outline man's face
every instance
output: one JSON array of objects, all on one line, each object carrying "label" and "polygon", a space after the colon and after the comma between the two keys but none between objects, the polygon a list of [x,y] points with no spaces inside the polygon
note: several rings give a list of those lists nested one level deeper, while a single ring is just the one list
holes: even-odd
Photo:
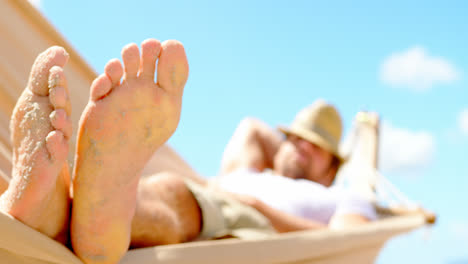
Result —
[{"label": "man's face", "polygon": [[331,153],[312,143],[295,135],[288,135],[286,140],[281,145],[274,159],[274,170],[284,176],[295,179],[307,179],[321,184],[325,186],[330,186],[334,179],[336,173],[331,171],[331,167],[333,156]]}]

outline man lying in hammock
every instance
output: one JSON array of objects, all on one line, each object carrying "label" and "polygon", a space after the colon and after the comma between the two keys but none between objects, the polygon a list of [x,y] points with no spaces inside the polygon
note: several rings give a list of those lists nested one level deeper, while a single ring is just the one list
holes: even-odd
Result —
[{"label": "man lying in hammock", "polygon": [[222,175],[218,182],[220,187],[236,194],[237,199],[256,209],[268,219],[277,232],[286,232],[329,227],[338,228],[363,223],[375,218],[374,208],[366,201],[338,187],[330,187],[334,181],[337,172],[344,159],[338,151],[338,146],[342,132],[342,127],[340,115],[334,106],[322,100],[317,100],[311,105],[301,110],[296,116],[290,127],[279,127],[280,134],[261,121],[253,119],[246,119],[241,122],[225,150],[221,166]]},{"label": "man lying in hammock", "polygon": [[[287,138],[282,138],[257,121],[249,120],[243,122],[226,149],[221,170],[226,174],[218,181],[229,193],[190,182],[181,175],[164,172],[140,180],[140,174],[152,155],[174,133],[179,121],[183,91],[188,75],[188,65],[183,45],[176,41],[161,42],[150,38],[141,44],[141,54],[137,45],[131,43],[122,49],[123,66],[117,59],[109,61],[103,73],[91,84],[89,101],[82,115],[79,125],[73,179],[71,187],[67,163],[68,143],[72,133],[70,117],[71,108],[63,69],[69,56],[63,48],[53,47],[40,54],[33,65],[27,86],[15,106],[11,121],[11,134],[13,150],[12,180],[0,199],[0,209],[29,226],[58,241],[67,244],[69,240],[74,251],[85,263],[117,263],[131,245],[137,247],[184,242],[201,237],[257,235],[297,230],[323,228],[332,223],[343,226],[358,224],[371,220],[374,216],[370,205],[355,198],[329,189],[342,159],[336,150],[341,133],[341,122],[335,108],[321,101],[300,113],[290,129],[282,129]],[[157,83],[153,79],[157,69]]]}]

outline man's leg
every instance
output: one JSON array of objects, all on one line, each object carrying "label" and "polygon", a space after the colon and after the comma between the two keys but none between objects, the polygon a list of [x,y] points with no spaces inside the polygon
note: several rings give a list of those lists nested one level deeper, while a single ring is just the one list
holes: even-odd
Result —
[{"label": "man's leg", "polygon": [[172,173],[165,172],[149,176],[141,180],[138,187],[137,206],[135,216],[132,222],[131,243],[132,247],[140,247],[187,242],[196,238],[200,232],[201,228],[201,213],[197,201],[181,177]]},{"label": "man's leg", "polygon": [[[131,44],[123,48],[122,55],[125,71],[118,60],[112,60],[105,66],[105,73],[98,77],[91,86],[90,99],[81,117],[78,134],[73,186],[74,193],[71,226],[71,241],[76,254],[86,263],[117,263],[129,247],[132,219],[135,213],[138,183],[141,171],[152,155],[174,132],[179,122],[183,90],[188,74],[188,65],[183,45],[176,41],[168,41],[161,44],[156,40],[148,40],[142,43],[142,52],[141,57],[137,45]],[[157,75],[157,83],[154,82],[156,60],[158,60]]]},{"label": "man's leg", "polygon": [[13,160],[12,179],[7,189],[0,199],[0,210],[9,214],[31,227],[55,239],[65,242],[68,228],[69,206],[68,170],[66,160],[68,152],[68,140],[72,132],[70,117],[71,108],[62,67],[67,63],[68,55],[62,47],[52,47],[38,56],[32,68],[27,86],[20,97],[13,111],[10,126],[13,151]]}]

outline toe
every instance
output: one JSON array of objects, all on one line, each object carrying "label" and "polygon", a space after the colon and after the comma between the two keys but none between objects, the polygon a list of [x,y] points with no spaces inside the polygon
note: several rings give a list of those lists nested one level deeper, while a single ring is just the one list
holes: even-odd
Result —
[{"label": "toe", "polygon": [[69,57],[66,51],[61,47],[55,46],[48,49],[39,55],[33,65],[30,76],[29,81],[29,86],[31,90],[35,93],[39,95],[44,96],[48,95],[48,91],[49,89],[48,84],[49,72],[52,67],[56,65],[62,67],[65,65]]},{"label": "toe", "polygon": [[185,52],[183,45],[179,42],[175,40],[170,40],[162,43],[162,46],[158,64],[157,77],[159,86],[169,92],[182,92],[188,77],[188,64]]},{"label": "toe", "polygon": [[91,95],[91,100],[95,101],[100,99],[104,97],[107,93],[108,94],[112,87],[112,82],[110,78],[106,74],[102,74],[94,80],[91,86],[90,97]]},{"label": "toe", "polygon": [[71,105],[68,94],[67,90],[63,87],[56,87],[51,89],[50,88],[49,96],[49,100],[52,105],[55,109],[64,109],[69,116],[71,113]]},{"label": "toe", "polygon": [[64,73],[63,68],[59,66],[53,66],[49,71],[48,88],[50,89],[59,86],[65,87],[67,85],[66,80]]},{"label": "toe", "polygon": [[137,45],[133,43],[126,45],[122,50],[122,57],[124,65],[125,71],[125,78],[136,78],[137,76],[140,63],[140,57],[139,50]]},{"label": "toe", "polygon": [[55,66],[51,68],[49,76],[49,99],[54,108],[61,108],[65,110],[69,116],[71,113],[71,104],[67,88],[67,84],[65,76],[62,68],[58,66]]},{"label": "toe", "polygon": [[46,145],[52,161],[58,164],[65,162],[68,152],[68,142],[65,138],[63,133],[61,131],[55,130],[49,133],[46,138]]},{"label": "toe", "polygon": [[54,129],[59,130],[64,134],[65,138],[70,138],[72,131],[72,129],[70,119],[64,109],[57,109],[53,111],[52,111],[49,117],[50,119],[51,124]]},{"label": "toe", "polygon": [[122,65],[118,59],[113,59],[109,61],[105,67],[105,73],[110,80],[113,86],[118,86],[122,77],[123,73],[123,70]]},{"label": "toe", "polygon": [[141,46],[142,50],[141,63],[141,76],[146,77],[153,79],[154,79],[155,69],[156,65],[156,61],[159,56],[161,48],[161,44],[158,40],[152,39],[148,39],[143,42]]}]

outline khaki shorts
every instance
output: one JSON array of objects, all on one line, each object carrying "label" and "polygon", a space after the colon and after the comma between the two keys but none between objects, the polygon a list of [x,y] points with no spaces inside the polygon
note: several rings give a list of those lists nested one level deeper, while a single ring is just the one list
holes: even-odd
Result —
[{"label": "khaki shorts", "polygon": [[268,237],[276,233],[269,220],[256,210],[239,202],[211,186],[206,187],[189,180],[185,180],[187,186],[193,194],[197,201],[201,210],[202,216],[202,229],[200,235],[200,239],[212,239],[234,237],[245,239],[256,239]]}]

